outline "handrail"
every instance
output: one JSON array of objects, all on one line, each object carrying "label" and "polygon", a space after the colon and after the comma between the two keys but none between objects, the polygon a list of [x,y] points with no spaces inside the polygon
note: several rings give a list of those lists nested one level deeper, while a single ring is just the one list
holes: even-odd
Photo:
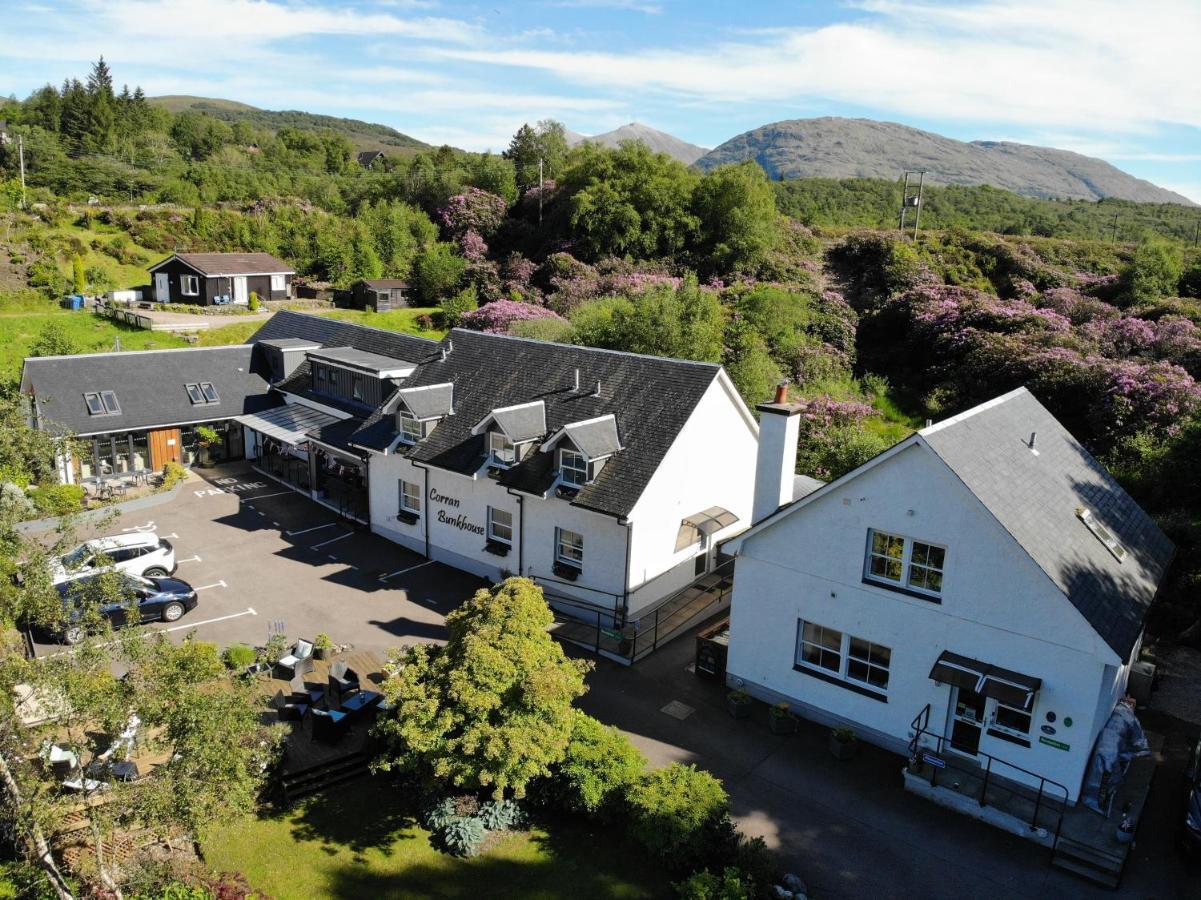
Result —
[{"label": "handrail", "polygon": [[[987,789],[993,763],[996,762],[1028,776],[1038,779],[1039,783],[1035,804],[1029,827],[1031,831],[1037,830],[1039,813],[1042,808],[1043,798],[1049,786],[1062,793],[1062,805],[1056,815],[1056,824],[1052,847],[1057,846],[1062,826],[1064,809],[1070,801],[1070,793],[1067,787],[1036,772],[1024,768],[981,750],[977,750],[976,756],[985,758],[984,778],[979,802],[982,807],[986,805]],[[928,726],[932,706],[928,702],[912,721],[913,736],[909,745],[911,766],[919,762],[920,738],[924,735],[936,740],[936,751],[940,756],[948,739],[945,735],[930,730]],[[932,766],[931,785],[935,786],[936,770]]]}]

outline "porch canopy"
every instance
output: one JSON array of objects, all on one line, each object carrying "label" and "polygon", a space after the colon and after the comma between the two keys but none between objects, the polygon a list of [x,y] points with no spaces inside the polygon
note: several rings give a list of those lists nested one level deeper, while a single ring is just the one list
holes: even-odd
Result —
[{"label": "porch canopy", "polygon": [[700,535],[710,536],[724,528],[737,522],[739,518],[730,511],[718,506],[714,506],[682,520],[677,537],[675,548],[677,552],[684,549],[698,540]]},{"label": "porch canopy", "polygon": [[246,427],[293,447],[297,447],[309,441],[309,432],[330,426],[340,421],[337,417],[299,404],[288,404],[258,413],[241,415],[234,418]]},{"label": "porch canopy", "polygon": [[984,696],[993,698],[1007,706],[1028,710],[1032,708],[1034,695],[1042,688],[1040,679],[944,650],[937,659],[929,676],[934,681],[976,691]]}]

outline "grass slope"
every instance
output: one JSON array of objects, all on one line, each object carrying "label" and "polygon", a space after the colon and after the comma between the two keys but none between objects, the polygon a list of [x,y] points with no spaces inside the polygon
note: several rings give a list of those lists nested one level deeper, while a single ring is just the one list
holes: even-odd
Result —
[{"label": "grass slope", "polygon": [[202,845],[205,860],[217,871],[241,871],[253,886],[280,900],[308,900],[312,898],[402,897],[407,898],[521,898],[525,900],[612,898],[633,900],[667,895],[668,887],[663,874],[633,851],[597,853],[597,847],[613,841],[571,825],[557,825],[504,836],[497,845],[473,860],[458,859],[439,852],[431,844],[429,834],[412,822],[396,789],[369,777],[311,799],[286,813],[228,823],[207,836]]}]

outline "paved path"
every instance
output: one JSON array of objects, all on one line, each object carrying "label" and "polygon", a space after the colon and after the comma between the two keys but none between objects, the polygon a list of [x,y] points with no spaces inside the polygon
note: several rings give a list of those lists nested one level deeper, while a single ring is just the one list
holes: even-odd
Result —
[{"label": "paved path", "polygon": [[129,308],[129,312],[150,319],[153,331],[163,331],[180,332],[204,330],[245,322],[264,322],[275,313],[271,310],[263,310],[255,313],[220,315],[192,314],[188,313],[141,309],[135,306]]},{"label": "paved path", "polygon": [[[857,760],[839,763],[827,751],[828,731],[805,721],[797,735],[782,737],[770,734],[763,706],[755,719],[735,721],[724,711],[725,690],[686,671],[695,647],[691,637],[684,636],[630,669],[599,660],[582,705],[592,714],[625,730],[655,765],[693,761],[724,779],[737,820],[747,833],[764,837],[820,898],[976,898],[1115,897],[1115,892],[1100,889],[1050,866],[1047,850],[930,804],[902,791],[899,756],[865,746]],[[1201,877],[1185,868],[1171,845],[1180,806],[1175,791],[1185,738],[1173,741],[1170,764],[1161,768],[1119,897],[1201,898]],[[660,711],[673,699],[695,709],[682,721]]]}]

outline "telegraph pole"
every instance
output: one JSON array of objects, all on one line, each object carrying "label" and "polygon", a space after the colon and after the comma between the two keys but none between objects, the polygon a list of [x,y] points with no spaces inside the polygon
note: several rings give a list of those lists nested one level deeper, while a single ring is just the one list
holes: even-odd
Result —
[{"label": "telegraph pole", "polygon": [[1120,210],[1115,210],[1114,216],[1111,229],[1111,244],[1116,242],[1117,227]]},{"label": "telegraph pole", "polygon": [[[920,220],[920,213],[925,171],[905,172],[904,177],[901,207],[899,221],[899,229],[904,236],[907,208],[915,207],[915,214],[913,238],[917,237]],[[910,184],[913,175],[918,176],[916,193],[911,193]]]},{"label": "telegraph pole", "polygon": [[23,151],[23,135],[17,134],[20,166],[21,193],[22,191],[21,206],[23,210],[27,207],[26,200],[26,193],[25,170]]},{"label": "telegraph pole", "polygon": [[538,217],[539,227],[542,223],[542,214],[544,187],[543,166],[543,158],[539,157],[539,187],[538,210]]},{"label": "telegraph pole", "polygon": [[913,239],[917,239],[922,202],[922,195],[924,183],[924,179],[925,171],[921,171],[919,178],[918,192],[915,204],[916,209],[915,216]]},{"label": "telegraph pole", "polygon": [[905,171],[904,178],[899,223],[899,231],[904,235],[905,222],[907,206],[908,189],[910,173]]}]

